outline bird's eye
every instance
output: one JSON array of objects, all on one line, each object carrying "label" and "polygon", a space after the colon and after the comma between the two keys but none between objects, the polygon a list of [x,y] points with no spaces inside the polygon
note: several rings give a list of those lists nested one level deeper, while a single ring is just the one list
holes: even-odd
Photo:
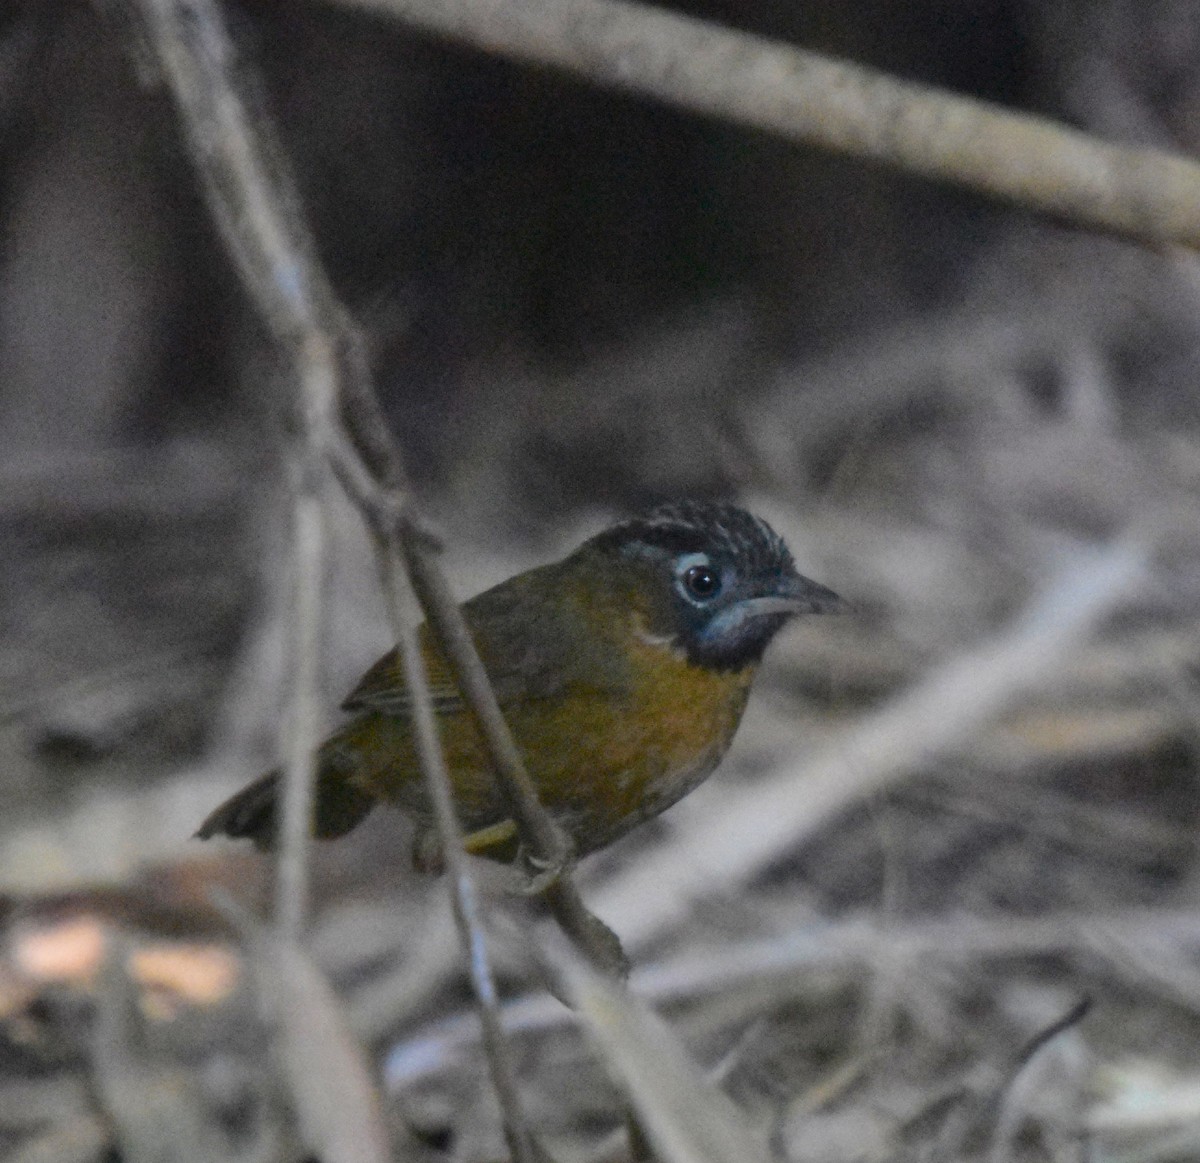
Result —
[{"label": "bird's eye", "polygon": [[682,579],[684,586],[690,595],[701,600],[710,599],[716,595],[720,588],[720,579],[716,572],[707,565],[693,565],[684,572]]}]

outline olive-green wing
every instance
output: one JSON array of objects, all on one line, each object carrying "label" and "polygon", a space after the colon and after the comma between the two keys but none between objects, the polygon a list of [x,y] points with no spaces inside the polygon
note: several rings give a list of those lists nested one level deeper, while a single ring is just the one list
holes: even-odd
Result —
[{"label": "olive-green wing", "polygon": [[[399,717],[408,716],[411,706],[411,701],[404,677],[402,664],[398,651],[393,649],[381,657],[366,673],[342,704],[342,710],[350,712],[374,711]],[[435,713],[448,715],[455,713],[465,705],[454,683],[444,659],[430,646],[424,625],[421,629],[421,647]]]},{"label": "olive-green wing", "polygon": [[[463,606],[463,613],[502,707],[530,699],[550,698],[570,687],[588,687],[612,692],[628,688],[623,659],[612,659],[595,641],[579,617],[544,600],[545,594],[557,592],[559,566],[549,566],[527,572],[477,596]],[[376,662],[341,706],[348,712],[374,711],[397,716],[408,715],[411,702],[397,650],[391,650]],[[424,624],[420,630],[420,642],[436,713],[447,715],[463,710],[466,705],[453,680],[450,668]]]}]

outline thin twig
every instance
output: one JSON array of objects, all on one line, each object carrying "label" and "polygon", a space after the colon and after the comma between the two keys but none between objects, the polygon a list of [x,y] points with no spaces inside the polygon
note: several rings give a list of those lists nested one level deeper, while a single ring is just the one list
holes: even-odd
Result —
[{"label": "thin twig", "polygon": [[[572,852],[569,840],[541,804],[500,709],[465,620],[434,555],[436,542],[400,489],[376,482],[349,444],[335,432],[327,445],[335,473],[361,510],[377,541],[393,547],[401,554],[411,582],[429,620],[430,629],[451,666],[457,682],[475,718],[487,748],[498,787],[516,825],[528,860],[536,870],[547,874],[538,890],[561,928],[597,969],[619,977],[628,976],[628,963],[618,938],[584,903],[570,874]],[[399,459],[389,457],[387,471],[392,472]],[[343,414],[354,411],[353,405],[344,400]],[[363,424],[368,417],[358,416],[355,424]]]},{"label": "thin twig", "polygon": [[492,52],[543,65],[551,65],[606,85],[657,97],[671,104],[963,186],[1061,219],[1152,244],[1174,243],[1200,248],[1200,165],[1165,151],[1121,148],[1044,119],[890,77],[882,73],[746,33],[625,0],[504,0],[500,3],[476,3],[465,0],[335,0],[340,6],[372,11]]},{"label": "thin twig", "polygon": [[992,1140],[987,1163],[1002,1163],[1018,1157],[1014,1142],[1027,1116],[1030,1101],[1046,1083],[1047,1075],[1058,1076],[1064,1073],[1061,1062],[1048,1065],[1041,1063],[1042,1069],[1030,1068],[1033,1063],[1042,1058],[1043,1052],[1064,1034],[1075,1029],[1092,1008],[1092,1000],[1085,996],[1074,1003],[1068,1011],[1038,1033],[1019,1052],[1002,1087],[988,1098],[988,1119],[993,1125]]},{"label": "thin twig", "polygon": [[406,685],[412,699],[412,723],[419,762],[431,800],[443,852],[452,905],[476,1001],[486,1055],[502,1110],[505,1136],[513,1159],[521,1163],[536,1163],[539,1157],[520,1099],[512,1058],[499,1016],[499,1000],[487,950],[475,886],[466,865],[462,831],[455,808],[449,775],[441,747],[428,681],[412,613],[404,567],[393,541],[379,536],[377,543],[390,618],[397,637]]}]

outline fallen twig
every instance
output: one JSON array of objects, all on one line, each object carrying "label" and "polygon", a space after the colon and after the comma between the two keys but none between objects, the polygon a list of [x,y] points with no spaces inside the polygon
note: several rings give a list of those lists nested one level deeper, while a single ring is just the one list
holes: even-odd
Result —
[{"label": "fallen twig", "polygon": [[[931,960],[959,964],[1007,958],[1070,956],[1103,964],[1109,973],[1130,984],[1141,984],[1141,966],[1127,965],[1122,953],[1130,945],[1146,945],[1167,935],[1181,955],[1200,949],[1200,912],[1183,909],[1128,909],[1107,913],[1056,913],[1038,917],[952,918],[886,925],[867,920],[805,923],[776,937],[683,955],[636,968],[630,978],[631,989],[644,1001],[660,1005],[728,994],[739,989],[756,989],[760,994],[793,1000],[806,992],[805,980],[817,983],[834,976],[865,976],[884,955],[912,965]],[[384,1064],[387,1088],[400,1091],[449,1068],[459,1054],[477,1044],[477,1025],[466,1013],[448,1017],[395,1045]],[[503,1025],[512,1034],[534,1034],[574,1024],[577,1018],[551,997],[530,995],[507,1002],[502,1009]],[[1193,1006],[1200,1013],[1200,993]]]}]

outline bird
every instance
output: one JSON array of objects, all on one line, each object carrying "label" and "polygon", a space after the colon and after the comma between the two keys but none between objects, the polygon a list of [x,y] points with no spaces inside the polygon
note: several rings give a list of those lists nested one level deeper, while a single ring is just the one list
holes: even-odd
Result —
[{"label": "bird", "polygon": [[[842,612],[847,605],[830,589],[800,574],[782,538],[762,519],[729,502],[686,500],[658,505],[602,530],[561,560],[520,573],[462,604],[465,620],[543,807],[567,833],[578,857],[604,847],[668,808],[700,784],[720,763],[735,736],[764,652],[781,629],[796,616]],[[318,748],[312,834],[330,840],[352,831],[381,801],[398,806],[415,822],[414,863],[431,871],[440,867],[437,831],[415,752],[410,699],[395,648],[371,666],[342,705],[349,718]],[[456,806],[471,854],[509,862],[519,853],[519,835],[492,774],[483,738],[433,634],[422,624],[419,639]],[[216,808],[195,835],[249,838],[261,849],[271,848],[278,822],[282,775],[276,770],[261,777]]]}]

